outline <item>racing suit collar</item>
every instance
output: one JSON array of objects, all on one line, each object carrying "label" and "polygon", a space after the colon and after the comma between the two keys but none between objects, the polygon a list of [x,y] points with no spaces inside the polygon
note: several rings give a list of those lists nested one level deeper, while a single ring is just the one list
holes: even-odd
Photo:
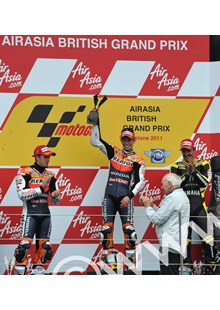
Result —
[{"label": "racing suit collar", "polygon": [[[182,162],[187,166],[190,164],[183,159]],[[195,157],[193,163],[194,161],[194,165],[197,161],[197,159]]]},{"label": "racing suit collar", "polygon": [[38,172],[43,173],[45,169],[46,168],[42,167],[35,162],[33,166],[32,167],[38,171]]},{"label": "racing suit collar", "polygon": [[136,153],[132,150],[133,151],[127,151],[123,149],[123,152],[126,156],[135,154]]}]

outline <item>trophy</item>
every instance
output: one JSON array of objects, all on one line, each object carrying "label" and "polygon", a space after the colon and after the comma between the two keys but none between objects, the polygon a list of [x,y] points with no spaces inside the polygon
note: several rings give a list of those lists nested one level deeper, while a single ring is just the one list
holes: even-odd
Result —
[{"label": "trophy", "polygon": [[105,95],[98,104],[98,94],[97,94],[93,97],[94,99],[94,109],[91,111],[90,112],[88,116],[87,117],[87,122],[88,124],[97,125],[98,123],[98,116],[99,118],[98,114],[100,106],[107,100],[107,98]]}]

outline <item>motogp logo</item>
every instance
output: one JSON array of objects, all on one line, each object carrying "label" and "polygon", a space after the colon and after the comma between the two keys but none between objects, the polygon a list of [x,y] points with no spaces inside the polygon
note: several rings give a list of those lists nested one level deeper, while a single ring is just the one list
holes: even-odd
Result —
[{"label": "motogp logo", "polygon": [[167,151],[164,150],[166,149],[151,149],[151,151],[144,151],[144,154],[149,157],[151,158],[151,162],[157,164],[163,163],[165,162],[165,158],[171,155],[171,152]]},{"label": "motogp logo", "polygon": [[86,126],[78,124],[72,124],[72,122],[77,114],[77,113],[81,113],[85,111],[86,105],[80,105],[76,111],[65,111],[60,115],[57,116],[57,120],[53,123],[48,121],[49,116],[54,106],[52,105],[47,105],[39,104],[34,107],[29,117],[28,118],[27,123],[37,123],[41,124],[41,127],[37,137],[47,137],[48,139],[47,147],[56,147],[60,140],[62,136],[78,136],[82,135],[86,136],[91,134],[91,126]]}]

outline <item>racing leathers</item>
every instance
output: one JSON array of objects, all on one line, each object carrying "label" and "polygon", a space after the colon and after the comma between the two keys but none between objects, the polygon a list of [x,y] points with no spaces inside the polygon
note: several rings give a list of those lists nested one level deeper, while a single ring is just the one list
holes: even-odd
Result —
[{"label": "racing leathers", "polygon": [[[205,160],[201,160],[194,158],[194,164],[195,168],[193,172],[188,169],[189,163],[183,160],[172,164],[170,170],[180,176],[182,180],[181,186],[184,190],[189,199],[190,203],[190,221],[193,221],[198,227],[196,230],[202,242],[203,253],[204,255],[205,264],[213,263],[213,237],[209,229],[209,225],[207,209],[206,204],[204,198],[206,188],[210,182],[211,178],[211,170],[209,162]],[[193,228],[189,227],[188,237],[187,252],[187,258],[185,259],[185,263],[192,264],[191,251],[191,241],[192,229]],[[197,229],[200,228],[201,230]]]},{"label": "racing leathers", "polygon": [[[54,173],[35,163],[34,165],[28,167],[20,168],[20,169],[15,179],[16,181],[17,192],[19,199],[23,201],[23,208],[21,217],[20,238],[20,242],[14,254],[16,260],[15,265],[15,274],[25,274],[27,263],[29,265],[28,256],[34,236],[36,239],[36,249],[33,261],[33,266],[42,265],[43,267],[45,263],[52,258],[52,249],[49,240],[51,232],[51,217],[48,202],[49,194],[58,189],[57,182]],[[55,198],[50,196],[51,200],[56,206],[61,201],[59,196]],[[49,183],[46,187],[42,186],[43,181],[47,178],[51,179]]]},{"label": "racing leathers", "polygon": [[[124,237],[125,256],[135,263],[135,245],[137,237],[134,227],[133,218],[133,211],[132,198],[144,187],[145,177],[144,179],[145,169],[145,161],[133,151],[127,152],[109,144],[102,139],[101,137],[99,124],[93,126],[90,142],[91,142],[92,146],[98,147],[108,158],[109,162],[109,173],[106,187],[102,207],[103,226],[100,235],[100,240],[103,246],[103,251],[106,253],[113,248],[113,239],[114,223],[117,212],[119,213],[122,225]],[[121,200],[126,196],[130,198],[130,204],[126,207],[120,207]]]}]

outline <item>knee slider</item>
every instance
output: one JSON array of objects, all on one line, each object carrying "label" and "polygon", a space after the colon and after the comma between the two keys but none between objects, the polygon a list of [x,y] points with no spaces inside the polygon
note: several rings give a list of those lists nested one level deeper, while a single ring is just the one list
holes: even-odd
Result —
[{"label": "knee slider", "polygon": [[137,239],[137,235],[135,231],[133,226],[132,225],[128,225],[124,227],[123,230],[125,234],[126,235],[128,236],[128,240],[127,240],[129,247],[132,247],[130,248],[134,247]]},{"label": "knee slider", "polygon": [[100,241],[104,247],[107,247],[109,244],[110,243],[109,236],[110,235],[112,231],[112,227],[105,225],[107,226],[103,226],[102,230],[100,232]]},{"label": "knee slider", "polygon": [[42,263],[46,263],[47,260],[51,260],[53,254],[49,241],[45,241],[47,242],[42,243],[42,248],[45,250],[41,258]]},{"label": "knee slider", "polygon": [[24,261],[27,255],[27,252],[31,245],[31,243],[27,240],[21,240],[20,244],[18,246],[15,250],[14,255],[16,259],[16,261],[20,263]]}]

